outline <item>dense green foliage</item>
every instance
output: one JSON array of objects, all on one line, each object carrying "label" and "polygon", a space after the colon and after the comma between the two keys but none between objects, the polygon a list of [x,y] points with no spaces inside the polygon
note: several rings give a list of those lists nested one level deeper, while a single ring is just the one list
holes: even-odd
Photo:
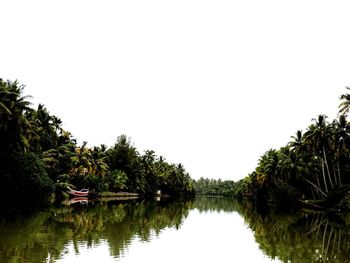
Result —
[{"label": "dense green foliage", "polygon": [[0,192],[1,197],[15,192],[18,198],[22,197],[40,199],[47,197],[55,190],[57,194],[68,186],[79,188],[88,188],[98,191],[129,191],[152,196],[160,189],[162,193],[174,196],[185,196],[193,194],[192,180],[181,164],[170,164],[162,157],[157,157],[154,151],[149,150],[142,154],[138,152],[126,135],[119,136],[115,145],[109,148],[104,145],[98,147],[88,148],[86,142],[79,146],[70,133],[62,128],[62,122],[58,117],[51,115],[43,105],[39,104],[36,110],[31,108],[30,97],[22,95],[24,87],[16,82],[0,80],[0,180],[2,188]]},{"label": "dense green foliage", "polygon": [[257,168],[249,176],[238,182],[237,187],[238,195],[251,197],[261,202],[271,202],[283,204],[296,202],[298,200],[302,200],[323,201],[322,205],[329,206],[333,206],[339,202],[347,193],[349,189],[350,179],[348,175],[350,172],[350,124],[346,115],[349,110],[350,100],[350,94],[343,94],[341,98],[340,110],[338,118],[329,122],[326,115],[319,115],[307,129],[305,132],[297,131],[296,135],[291,137],[292,139],[287,145],[277,150],[273,149],[267,151],[260,159]]},{"label": "dense green foliage", "polygon": [[43,163],[38,156],[32,153],[20,153],[12,157],[11,162],[4,164],[1,168],[1,181],[2,195],[6,196],[4,195],[15,197],[17,196],[35,199],[36,200],[40,200],[44,199],[50,195],[53,191],[53,182],[47,174]]},{"label": "dense green foliage", "polygon": [[202,176],[199,180],[194,181],[194,187],[196,194],[212,196],[217,196],[234,197],[236,192],[236,184],[234,181],[228,180],[223,180],[223,181],[219,179],[218,180],[205,178],[205,180]]}]

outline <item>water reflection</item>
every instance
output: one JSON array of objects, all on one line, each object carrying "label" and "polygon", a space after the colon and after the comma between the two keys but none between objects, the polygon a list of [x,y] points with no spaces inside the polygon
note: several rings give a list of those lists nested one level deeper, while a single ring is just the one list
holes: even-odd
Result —
[{"label": "water reflection", "polygon": [[[192,201],[179,202],[159,201],[144,201],[140,200],[99,202],[95,203],[73,202],[69,205],[58,207],[53,207],[44,211],[39,211],[23,216],[2,217],[0,224],[0,262],[54,262],[65,257],[73,252],[77,255],[86,254],[90,251],[108,247],[108,257],[115,258],[122,258],[130,244],[136,240],[143,242],[149,242],[158,237],[164,229],[179,229],[191,210],[195,209],[199,213],[211,213],[217,215],[220,219],[221,212],[229,213],[238,212],[244,219],[247,225],[253,231],[255,240],[263,252],[273,259],[277,259],[283,262],[347,262],[350,256],[350,242],[349,238],[350,230],[350,215],[328,214],[305,212],[300,211],[292,214],[279,214],[268,211],[258,211],[254,205],[248,202],[238,202],[232,199],[218,198],[199,198]],[[208,229],[216,226],[204,225]],[[235,261],[233,253],[231,261]]]},{"label": "water reflection", "polygon": [[128,245],[130,241],[134,236],[138,236],[141,240],[146,241],[150,240],[151,232],[158,234],[162,228],[171,227],[179,228],[183,220],[187,215],[191,204],[187,202],[174,202],[170,203],[158,202],[133,201],[128,203],[114,202],[102,202],[87,205],[78,203],[68,206],[60,207],[34,213],[23,217],[2,219],[0,226],[0,262],[45,262],[49,256],[51,262],[61,257],[67,244],[72,243],[76,253],[79,253],[79,245],[82,241],[89,247],[98,244],[102,239],[108,243],[110,252],[113,257],[118,257]]},{"label": "water reflection", "polygon": [[254,233],[255,238],[263,252],[272,258],[276,258],[283,262],[349,262],[350,254],[350,240],[349,236],[350,232],[350,218],[348,214],[323,213],[308,211],[300,211],[290,214],[280,214],[270,211],[258,212],[257,208],[250,203],[246,202],[237,206],[238,210]]}]

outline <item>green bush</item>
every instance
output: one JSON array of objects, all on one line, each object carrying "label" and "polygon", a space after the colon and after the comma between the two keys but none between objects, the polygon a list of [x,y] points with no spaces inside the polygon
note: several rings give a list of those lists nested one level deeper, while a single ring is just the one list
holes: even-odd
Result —
[{"label": "green bush", "polygon": [[1,166],[0,176],[2,184],[1,195],[4,196],[10,196],[11,200],[18,201],[43,201],[54,191],[53,182],[47,174],[43,163],[37,155],[33,153],[17,153],[12,156],[7,163]]},{"label": "green bush", "polygon": [[112,170],[106,180],[109,184],[109,190],[114,191],[120,191],[125,190],[127,189],[126,185],[127,185],[128,178],[126,173],[124,171],[118,170]]}]

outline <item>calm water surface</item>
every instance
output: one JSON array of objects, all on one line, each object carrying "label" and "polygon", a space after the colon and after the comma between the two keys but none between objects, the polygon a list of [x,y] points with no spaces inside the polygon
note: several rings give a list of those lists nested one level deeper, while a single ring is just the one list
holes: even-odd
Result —
[{"label": "calm water surface", "polygon": [[258,212],[250,203],[238,203],[234,200],[222,198],[198,198],[193,201],[181,202],[157,201],[130,201],[126,202],[114,201],[83,204],[77,203],[25,215],[15,215],[3,217],[0,222],[0,262],[153,262],[304,262],[349,262],[350,255],[349,228],[347,222],[347,215],[334,215],[297,213],[292,215],[280,215]]}]

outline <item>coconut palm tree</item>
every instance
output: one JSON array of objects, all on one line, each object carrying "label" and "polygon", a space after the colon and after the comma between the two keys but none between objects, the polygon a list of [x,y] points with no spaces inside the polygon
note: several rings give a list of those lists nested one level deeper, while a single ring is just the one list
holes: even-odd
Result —
[{"label": "coconut palm tree", "polygon": [[26,117],[27,112],[31,111],[30,107],[31,103],[27,100],[31,96],[22,96],[24,86],[20,85],[16,82],[4,81],[0,78],[0,153],[6,156],[9,152],[18,151],[25,151],[29,148],[31,139],[36,136],[34,131],[30,122]]},{"label": "coconut palm tree", "polygon": [[109,168],[108,164],[106,162],[106,149],[105,145],[101,145],[101,147],[94,147],[93,150],[89,150],[91,151],[92,163],[93,164],[92,169],[92,173],[100,177],[104,177],[106,174]]},{"label": "coconut palm tree", "polygon": [[57,148],[53,148],[43,152],[40,154],[41,159],[45,165],[48,173],[52,179],[56,181],[56,180],[60,175],[69,173],[69,172],[73,167],[72,157],[75,156],[75,145],[71,143],[70,144],[62,145],[58,146]]},{"label": "coconut palm tree", "polygon": [[339,116],[339,119],[335,119],[332,124],[334,128],[334,136],[335,160],[334,164],[335,163],[337,167],[333,169],[335,174],[335,170],[337,170],[337,182],[341,187],[341,179],[340,164],[342,160],[343,159],[347,157],[345,156],[349,156],[349,150],[347,146],[348,144],[349,146],[350,138],[350,126],[346,119],[346,116],[343,114]]},{"label": "coconut palm tree", "polygon": [[142,162],[143,172],[138,176],[142,178],[146,183],[146,188],[145,190],[151,194],[153,194],[158,190],[159,186],[159,179],[156,171],[155,164],[156,156],[154,151],[152,150],[146,150],[141,158]]},{"label": "coconut palm tree", "polygon": [[[339,106],[339,113],[342,114],[347,115],[350,109],[350,95],[349,93],[345,93],[346,94],[342,94],[340,97],[341,102]],[[350,90],[350,87],[346,87],[347,90]]]},{"label": "coconut palm tree", "polygon": [[58,146],[59,137],[59,133],[63,133],[60,126],[62,122],[60,119],[55,116],[51,116],[46,108],[41,104],[39,104],[37,110],[32,112],[28,117],[34,124],[34,128],[38,136],[36,141],[33,146],[33,149],[38,152],[45,151]]},{"label": "coconut palm tree", "polygon": [[[312,119],[316,122],[311,125],[305,135],[305,140],[315,154],[319,156],[320,158],[322,169],[322,173],[325,190],[326,194],[329,190],[329,183],[331,189],[334,187],[330,172],[326,151],[326,148],[329,149],[332,133],[330,125],[326,122],[327,115],[319,115],[317,119]],[[326,177],[326,171],[328,178],[328,183]]]},{"label": "coconut palm tree", "polygon": [[300,151],[304,150],[305,146],[304,142],[304,138],[302,130],[298,130],[295,135],[296,136],[291,136],[292,141],[290,141],[288,145],[290,146],[293,151]]},{"label": "coconut palm tree", "polygon": [[76,150],[76,154],[71,158],[73,163],[73,167],[69,174],[76,176],[80,175],[84,176],[86,175],[93,170],[93,165],[92,156],[90,150],[86,147],[87,143],[88,142],[84,141],[81,147],[77,147]]},{"label": "coconut palm tree", "polygon": [[270,149],[263,154],[259,160],[259,163],[257,168],[256,169],[256,181],[259,186],[263,188],[266,188],[275,184],[275,181],[278,176],[279,173],[278,168],[279,157],[278,153],[279,152],[274,149]]}]

